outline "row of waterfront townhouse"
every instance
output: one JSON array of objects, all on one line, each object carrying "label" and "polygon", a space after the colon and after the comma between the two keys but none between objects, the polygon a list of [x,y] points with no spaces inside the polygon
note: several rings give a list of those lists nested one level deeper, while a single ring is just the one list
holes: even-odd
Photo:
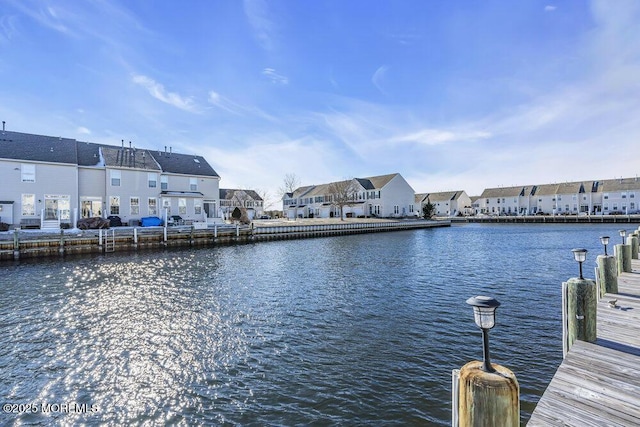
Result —
[{"label": "row of waterfront townhouse", "polygon": [[220,211],[222,216],[227,220],[232,218],[233,212],[237,209],[245,211],[249,220],[252,220],[263,215],[264,201],[262,197],[254,190],[240,189],[220,189]]},{"label": "row of waterfront townhouse", "polygon": [[636,177],[593,181],[573,182],[552,184],[489,188],[484,190],[482,194],[472,204],[474,213],[494,215],[577,214],[605,215],[610,214],[635,214],[640,213],[640,180]]},{"label": "row of waterfront townhouse", "polygon": [[348,180],[324,184],[299,187],[291,193],[286,193],[283,197],[283,212],[284,216],[291,219],[298,218],[360,217],[372,216],[397,218],[415,216],[419,214],[416,205],[414,190],[398,172],[392,174],[363,178],[355,178]]},{"label": "row of waterfront townhouse", "polygon": [[430,204],[434,207],[433,215],[440,217],[452,217],[461,215],[465,216],[473,213],[471,199],[464,190],[430,193],[417,193],[415,196],[416,207],[418,205],[421,215],[423,206]]},{"label": "row of waterfront townhouse", "polygon": [[186,220],[215,222],[220,216],[218,209],[220,177],[203,157],[143,149],[127,146],[114,146],[78,141],[71,139],[7,131],[3,129],[0,136],[0,222],[15,225],[36,224],[42,228],[59,228],[64,222],[74,226],[78,218],[119,216],[124,223],[133,222],[145,216],[165,217],[176,214]]}]

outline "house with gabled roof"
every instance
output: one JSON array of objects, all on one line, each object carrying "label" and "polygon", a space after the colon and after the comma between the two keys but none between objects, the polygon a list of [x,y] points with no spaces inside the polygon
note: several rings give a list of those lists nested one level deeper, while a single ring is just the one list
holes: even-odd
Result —
[{"label": "house with gabled roof", "polygon": [[531,186],[515,186],[511,187],[505,187],[489,188],[484,190],[480,197],[486,211],[484,213],[491,215],[520,215],[525,214],[529,209],[529,198],[531,190]]},{"label": "house with gabled roof", "polygon": [[416,194],[416,204],[420,212],[422,211],[422,207],[428,203],[430,203],[435,207],[434,215],[442,217],[453,217],[461,215],[469,215],[473,213],[471,199],[464,190],[455,190],[457,191],[452,191],[429,193],[422,193]]},{"label": "house with gabled roof", "polygon": [[[348,216],[358,217],[363,216],[392,217],[397,218],[418,215],[415,205],[415,192],[399,173],[362,178],[354,178],[350,180],[300,187],[291,193],[286,193],[283,197],[283,214],[290,219],[317,217],[322,218]],[[344,183],[348,183],[349,193],[349,202],[343,206],[344,213],[340,211],[340,207],[336,202],[337,195],[332,192]]]},{"label": "house with gabled roof", "polygon": [[118,216],[124,222],[137,222],[141,217],[179,215],[187,220],[212,221],[218,218],[219,176],[202,156],[140,149],[129,145],[114,146],[77,141],[73,139],[45,136],[3,130],[0,134],[0,180],[5,184],[0,189],[0,199],[11,204],[11,216],[3,206],[0,220],[18,226],[27,222],[43,228],[58,228],[65,223],[72,225],[80,218]]},{"label": "house with gabled roof", "polygon": [[251,220],[258,218],[263,214],[263,208],[264,200],[256,191],[245,189],[220,189],[219,193],[220,205],[220,209],[224,218],[226,219],[230,219],[233,212],[236,208],[245,210],[247,214],[248,219]]},{"label": "house with gabled roof", "polygon": [[640,194],[640,179],[636,178],[623,178],[598,181],[598,192],[601,197],[602,214],[635,214],[640,213],[640,206],[639,202]]}]

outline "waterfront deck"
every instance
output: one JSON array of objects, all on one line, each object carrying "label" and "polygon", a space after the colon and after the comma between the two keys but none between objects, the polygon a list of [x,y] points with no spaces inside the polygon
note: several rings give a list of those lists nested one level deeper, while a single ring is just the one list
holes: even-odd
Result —
[{"label": "waterfront deck", "polygon": [[[598,304],[597,313],[597,341],[593,343],[576,341],[568,353],[539,402],[527,425],[536,426],[640,426],[640,260],[632,260],[632,273],[621,273],[618,279],[619,294],[605,294]],[[617,299],[617,307],[612,309],[607,301]]]}]

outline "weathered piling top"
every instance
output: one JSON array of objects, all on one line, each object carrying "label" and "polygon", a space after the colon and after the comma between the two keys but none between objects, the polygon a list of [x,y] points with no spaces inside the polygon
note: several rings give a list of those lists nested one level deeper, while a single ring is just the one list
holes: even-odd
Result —
[{"label": "weathered piling top", "polygon": [[[576,341],[571,348],[536,407],[527,425],[532,426],[640,426],[640,260],[632,260],[632,273],[621,273],[618,279],[618,294],[606,294],[597,304],[597,339],[595,343]],[[609,303],[616,299],[615,308]]]}]

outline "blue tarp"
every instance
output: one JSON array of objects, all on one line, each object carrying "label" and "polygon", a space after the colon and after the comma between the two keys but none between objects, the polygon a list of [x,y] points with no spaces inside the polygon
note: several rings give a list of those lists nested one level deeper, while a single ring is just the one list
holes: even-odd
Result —
[{"label": "blue tarp", "polygon": [[162,221],[160,218],[156,217],[145,217],[141,218],[141,226],[143,227],[156,226],[160,226],[162,225]]}]

